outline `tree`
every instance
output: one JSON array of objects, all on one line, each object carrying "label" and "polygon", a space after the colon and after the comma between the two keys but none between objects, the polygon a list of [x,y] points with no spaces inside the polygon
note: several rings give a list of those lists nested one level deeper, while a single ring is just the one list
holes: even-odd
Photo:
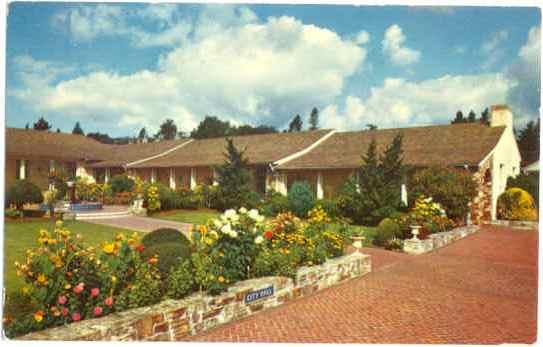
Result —
[{"label": "tree", "polygon": [[145,127],[143,127],[140,131],[138,135],[138,141],[141,142],[145,142],[147,139],[148,135]]},{"label": "tree", "polygon": [[85,135],[82,128],[81,127],[79,121],[77,121],[72,131],[72,134],[83,135],[83,136]]},{"label": "tree", "polygon": [[298,132],[302,131],[302,129],[303,123],[299,114],[297,114],[292,120],[289,125],[289,128],[288,132]]},{"label": "tree", "polygon": [[176,138],[177,132],[177,127],[172,119],[167,119],[160,125],[160,129],[158,132],[155,136],[159,139],[168,140],[172,140]]},{"label": "tree", "polygon": [[366,128],[371,131],[372,130],[377,130],[378,128],[378,126],[374,124],[368,123],[370,124],[366,124]]},{"label": "tree", "polygon": [[39,187],[33,183],[25,179],[26,180],[16,180],[9,188],[6,193],[6,201],[8,205],[15,205],[18,210],[22,210],[25,203],[33,203],[38,204],[43,202],[43,197],[41,191]]},{"label": "tree", "polygon": [[484,108],[486,109],[481,113],[480,122],[482,124],[488,125],[489,123],[489,110],[488,108]]},{"label": "tree", "polygon": [[254,127],[250,125],[242,125],[238,127],[233,129],[232,133],[239,136],[245,135],[262,134],[273,133],[277,133],[277,129],[273,126],[261,125]]},{"label": "tree", "polygon": [[195,139],[211,138],[227,136],[231,134],[231,126],[229,122],[220,120],[218,117],[212,116],[206,116],[203,121],[200,122],[196,129],[191,132],[190,136]]},{"label": "tree", "polygon": [[317,130],[319,127],[319,113],[317,108],[315,107],[314,107],[311,112],[309,120],[310,127],[309,130]]},{"label": "tree", "polygon": [[225,162],[221,165],[216,167],[218,187],[217,195],[218,197],[218,208],[223,209],[234,208],[238,208],[245,205],[251,193],[250,184],[250,173],[248,167],[248,162],[244,155],[245,150],[240,151],[235,146],[231,138],[226,138],[226,145]]},{"label": "tree", "polygon": [[102,143],[107,144],[112,144],[114,143],[114,139],[109,136],[110,135],[104,133],[104,134],[97,132],[93,133],[89,133],[88,132],[87,137],[92,138]]},{"label": "tree", "polygon": [[465,123],[466,121],[466,120],[463,115],[462,111],[458,110],[460,111],[457,111],[455,118],[451,123],[452,124]]},{"label": "tree", "polygon": [[61,132],[60,128],[57,128],[56,132],[58,133],[62,133]]},{"label": "tree", "polygon": [[471,109],[468,115],[467,121],[468,123],[472,123],[476,122],[476,115],[474,111],[472,110]]},{"label": "tree", "polygon": [[48,131],[52,128],[51,124],[42,117],[40,117],[37,122],[33,125],[34,130],[44,131]]},{"label": "tree", "polygon": [[25,126],[25,130],[29,130],[29,123],[27,122]]},{"label": "tree", "polygon": [[540,120],[538,117],[537,121],[529,121],[524,128],[517,132],[517,141],[521,155],[522,161],[524,165],[532,163],[539,160],[539,153],[540,131]]}]

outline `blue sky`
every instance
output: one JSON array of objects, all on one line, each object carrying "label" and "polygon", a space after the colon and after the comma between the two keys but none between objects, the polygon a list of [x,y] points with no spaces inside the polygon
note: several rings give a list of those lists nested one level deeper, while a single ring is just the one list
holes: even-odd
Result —
[{"label": "blue sky", "polygon": [[75,122],[80,121],[84,130],[107,132],[115,136],[134,135],[145,125],[152,133],[165,118],[173,118],[181,130],[189,131],[208,113],[237,123],[268,124],[283,128],[297,112],[306,119],[313,106],[319,108],[321,126],[342,129],[364,128],[369,122],[384,128],[446,123],[459,108],[466,114],[472,109],[479,113],[490,104],[507,103],[512,108],[518,126],[538,116],[540,85],[540,10],[535,8],[489,7],[441,7],[298,5],[178,5],[43,3],[10,3],[7,24],[7,73],[6,126],[22,127],[43,116],[63,131],[71,131]]}]

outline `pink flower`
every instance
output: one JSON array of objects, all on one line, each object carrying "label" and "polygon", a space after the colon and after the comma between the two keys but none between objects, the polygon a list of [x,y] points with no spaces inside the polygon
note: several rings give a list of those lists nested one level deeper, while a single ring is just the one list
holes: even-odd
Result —
[{"label": "pink flower", "polygon": [[103,310],[102,309],[102,308],[98,306],[94,308],[94,314],[95,316],[99,316],[101,315]]},{"label": "pink flower", "polygon": [[80,283],[76,286],[75,286],[73,290],[74,292],[74,293],[78,294],[82,292],[84,289],[84,285],[85,287],[84,283],[80,282],[82,283]]},{"label": "pink flower", "polygon": [[62,295],[63,296],[59,296],[58,299],[58,303],[61,305],[67,304],[66,303],[68,300],[66,296]]},{"label": "pink flower", "polygon": [[98,296],[100,291],[99,288],[92,288],[91,291],[91,297],[95,297]]},{"label": "pink flower", "polygon": [[113,302],[113,298],[112,297],[108,297],[104,300],[104,304],[109,307],[112,306]]},{"label": "pink flower", "polygon": [[63,316],[67,316],[69,312],[67,308],[66,307],[62,307],[61,310],[62,317]]},{"label": "pink flower", "polygon": [[79,321],[81,318],[81,316],[79,312],[76,312],[72,314],[71,317],[73,321]]}]

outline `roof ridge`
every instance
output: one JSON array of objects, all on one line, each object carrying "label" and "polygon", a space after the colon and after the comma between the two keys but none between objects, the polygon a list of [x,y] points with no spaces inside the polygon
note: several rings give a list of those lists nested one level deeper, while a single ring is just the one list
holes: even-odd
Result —
[{"label": "roof ridge", "polygon": [[272,164],[273,167],[276,167],[286,163],[290,161],[300,157],[308,153],[325,141],[337,132],[336,130],[332,129],[322,137],[307,147],[301,150],[281,159],[277,160],[273,163]]},{"label": "roof ridge", "polygon": [[125,164],[126,167],[130,167],[129,166],[138,164],[154,159],[164,156],[194,141],[194,139],[189,139],[189,140],[173,147],[161,153],[145,158],[141,159]]}]

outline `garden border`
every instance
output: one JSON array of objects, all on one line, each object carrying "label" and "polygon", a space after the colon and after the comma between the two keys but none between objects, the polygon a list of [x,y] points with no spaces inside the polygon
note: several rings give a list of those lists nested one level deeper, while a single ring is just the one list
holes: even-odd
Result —
[{"label": "garden border", "polygon": [[537,221],[521,221],[499,220],[494,220],[489,223],[489,224],[494,225],[508,227],[519,229],[536,230],[539,228],[539,222]]},{"label": "garden border", "polygon": [[294,280],[284,277],[267,277],[252,279],[236,283],[223,293],[213,296],[197,293],[181,300],[165,300],[155,305],[114,313],[102,318],[96,318],[35,332],[16,338],[23,340],[54,340],[133,341],[137,340],[150,341],[175,341],[203,332],[215,327],[283,304],[291,300],[308,295],[353,278],[362,276],[371,272],[371,256],[356,252],[340,257],[331,259],[320,265],[299,268]]},{"label": "garden border", "polygon": [[429,235],[427,239],[421,240],[415,237],[413,238],[404,240],[403,251],[408,254],[418,255],[430,252],[434,250],[445,246],[476,232],[480,229],[478,225],[470,225],[468,226],[459,227],[446,232],[441,232]]}]

